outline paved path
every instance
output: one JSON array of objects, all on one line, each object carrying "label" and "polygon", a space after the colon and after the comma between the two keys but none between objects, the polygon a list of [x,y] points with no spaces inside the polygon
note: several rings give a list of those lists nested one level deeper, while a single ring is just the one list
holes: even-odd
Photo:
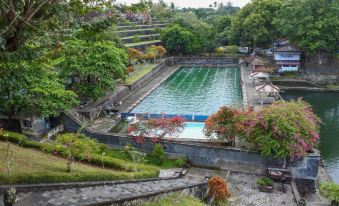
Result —
[{"label": "paved path", "polygon": [[144,195],[148,195],[161,192],[165,192],[172,189],[178,189],[196,185],[202,183],[202,180],[196,179],[182,178],[184,179],[157,180],[145,182],[133,183],[126,183],[114,185],[101,186],[59,190],[46,191],[23,193],[18,193],[19,199],[15,206],[60,206],[70,206],[87,205],[106,202],[115,202],[120,200],[127,199]]}]

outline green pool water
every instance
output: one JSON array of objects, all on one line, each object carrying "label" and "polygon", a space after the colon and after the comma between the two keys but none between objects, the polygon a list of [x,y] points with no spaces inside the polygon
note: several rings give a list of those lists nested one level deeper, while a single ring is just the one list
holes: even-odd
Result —
[{"label": "green pool water", "polygon": [[283,93],[283,97],[286,99],[296,99],[303,96],[303,99],[312,105],[315,112],[322,120],[322,124],[320,130],[320,135],[321,143],[319,149],[321,153],[321,157],[327,170],[335,183],[339,183],[339,92],[321,92],[299,91],[288,91]]},{"label": "green pool water", "polygon": [[225,105],[229,106],[242,104],[242,94],[240,80],[240,70],[237,68],[215,67],[205,68],[207,67],[181,67],[139,104],[130,112],[135,113],[152,113],[159,114],[163,112],[169,114],[190,114],[209,115],[216,112],[220,107]]}]

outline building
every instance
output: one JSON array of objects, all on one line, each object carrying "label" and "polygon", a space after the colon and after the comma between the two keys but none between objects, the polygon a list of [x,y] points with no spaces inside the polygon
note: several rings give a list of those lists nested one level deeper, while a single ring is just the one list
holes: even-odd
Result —
[{"label": "building", "polygon": [[36,137],[41,137],[45,136],[49,137],[63,130],[63,126],[62,123],[58,117],[41,117],[33,115],[30,117],[25,116],[20,114],[16,114],[12,116],[12,120],[9,120],[7,115],[0,113],[0,128],[5,128],[5,129],[9,128],[17,132],[20,132],[26,135]]},{"label": "building", "polygon": [[292,45],[287,41],[283,41],[285,42],[277,44],[276,45],[273,49],[274,59],[279,68],[278,72],[289,72],[291,71],[296,72],[299,70],[301,63],[301,57],[302,51],[298,48]]}]

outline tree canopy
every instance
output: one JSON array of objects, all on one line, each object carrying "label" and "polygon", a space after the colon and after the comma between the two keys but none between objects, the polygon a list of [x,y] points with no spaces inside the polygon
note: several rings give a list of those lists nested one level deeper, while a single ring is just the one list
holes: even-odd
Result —
[{"label": "tree canopy", "polygon": [[289,0],[284,3],[282,8],[279,13],[278,17],[274,20],[283,35],[296,44],[308,54],[313,55],[317,55],[319,58],[319,62],[321,65],[321,55],[324,54],[335,53],[339,43],[339,1],[335,0]]},{"label": "tree canopy", "polygon": [[92,98],[96,99],[103,95],[108,90],[113,90],[115,85],[114,80],[124,77],[125,66],[127,62],[127,52],[123,49],[116,47],[114,43],[106,41],[95,42],[80,40],[69,40],[65,45],[63,59],[58,66],[60,69],[60,76],[66,81],[73,76],[80,80],[72,83],[72,86],[78,95],[85,98]]},{"label": "tree canopy", "polygon": [[2,75],[0,75],[0,103],[1,111],[7,114],[11,118],[14,114],[18,114],[19,112],[23,112],[27,115],[42,115],[40,116],[56,115],[61,112],[69,109],[77,103],[76,96],[72,91],[67,91],[64,86],[57,77],[56,74],[48,71],[48,66],[42,62],[37,60],[35,61],[25,61],[0,63],[0,71]]}]

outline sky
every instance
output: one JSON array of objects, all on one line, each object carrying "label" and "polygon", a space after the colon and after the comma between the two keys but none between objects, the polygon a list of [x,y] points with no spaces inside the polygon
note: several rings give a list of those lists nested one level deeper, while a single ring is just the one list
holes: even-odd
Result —
[{"label": "sky", "polygon": [[[163,0],[168,3],[172,2],[175,3],[176,6],[180,8],[186,7],[196,8],[203,7],[208,8],[211,3],[212,5],[214,1],[221,2],[222,2],[225,4],[229,1],[233,3],[234,6],[237,6],[242,7],[247,4],[251,0]],[[126,4],[136,3],[140,1],[138,0],[116,0],[116,2],[121,3],[128,3]]]}]

